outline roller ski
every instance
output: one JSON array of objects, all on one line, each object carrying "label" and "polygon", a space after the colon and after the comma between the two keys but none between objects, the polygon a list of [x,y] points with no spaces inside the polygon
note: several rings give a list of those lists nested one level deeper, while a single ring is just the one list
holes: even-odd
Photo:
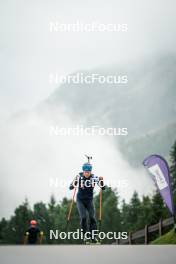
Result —
[{"label": "roller ski", "polygon": [[85,239],[84,242],[85,245],[101,245],[101,242],[97,239]]}]

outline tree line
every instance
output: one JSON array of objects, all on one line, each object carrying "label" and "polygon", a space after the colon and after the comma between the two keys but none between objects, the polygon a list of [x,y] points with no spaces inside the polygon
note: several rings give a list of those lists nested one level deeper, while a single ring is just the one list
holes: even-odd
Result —
[{"label": "tree line", "polygon": [[[2,218],[0,222],[0,244],[23,244],[25,231],[27,230],[31,219],[36,219],[40,228],[44,233],[44,237],[43,244],[61,244],[80,243],[80,241],[70,240],[69,241],[60,239],[54,240],[49,237],[50,230],[69,231],[76,231],[79,227],[79,215],[75,204],[74,202],[70,223],[67,223],[67,217],[71,199],[63,198],[61,202],[57,203],[54,196],[52,195],[48,204],[40,202],[34,204],[33,208],[31,208],[27,199],[15,209],[14,214],[8,219]],[[102,218],[101,230],[106,233],[110,231],[117,232],[123,231],[132,232],[143,228],[146,224],[150,225],[155,224],[161,219],[164,219],[171,216],[163,201],[160,195],[157,191],[151,196],[146,195],[141,198],[135,190],[129,202],[124,201],[120,202],[120,198],[117,189],[107,188],[103,191]],[[172,181],[174,197],[174,201],[176,205],[176,143],[175,141],[170,153],[170,161],[171,163],[170,170],[172,177]],[[99,210],[99,195],[97,194],[94,199],[97,217],[98,220]],[[112,243],[112,241],[104,240],[103,243]]]}]

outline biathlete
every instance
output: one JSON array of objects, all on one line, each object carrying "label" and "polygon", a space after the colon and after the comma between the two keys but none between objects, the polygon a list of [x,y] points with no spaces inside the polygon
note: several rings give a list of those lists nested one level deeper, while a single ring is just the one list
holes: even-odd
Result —
[{"label": "biathlete", "polygon": [[[96,184],[98,184],[101,189],[104,190],[105,188],[103,180],[103,177],[99,177],[92,174],[92,165],[88,162],[89,163],[85,163],[82,167],[83,172],[79,173],[74,180],[70,185],[70,190],[71,190],[77,187],[78,189],[76,202],[79,213],[80,219],[81,228],[85,237],[86,232],[90,232],[92,234],[92,230],[97,230],[97,225],[95,213],[95,209],[93,201],[93,191]],[[91,236],[90,239],[92,243],[95,243],[99,241],[94,237],[94,238]],[[87,211],[88,213],[89,217],[89,221],[90,225],[88,230],[87,223]],[[84,238],[85,243],[90,240],[85,238]]]},{"label": "biathlete", "polygon": [[29,227],[25,233],[24,245],[25,244],[30,244],[32,245],[37,244],[41,244],[42,242],[43,236],[43,232],[41,231],[40,230],[38,226],[37,227],[37,222],[36,220],[32,220],[30,221],[30,225]]}]

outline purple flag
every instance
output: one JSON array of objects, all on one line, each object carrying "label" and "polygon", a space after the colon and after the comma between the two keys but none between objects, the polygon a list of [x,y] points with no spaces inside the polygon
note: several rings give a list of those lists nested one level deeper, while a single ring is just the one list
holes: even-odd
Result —
[{"label": "purple flag", "polygon": [[164,200],[172,215],[175,215],[175,210],[173,202],[173,197],[171,185],[171,180],[170,176],[169,167],[165,159],[162,157],[158,155],[154,154],[155,155],[151,155],[144,160],[143,163],[144,166],[147,167],[148,170],[153,177],[153,179],[160,193]]}]

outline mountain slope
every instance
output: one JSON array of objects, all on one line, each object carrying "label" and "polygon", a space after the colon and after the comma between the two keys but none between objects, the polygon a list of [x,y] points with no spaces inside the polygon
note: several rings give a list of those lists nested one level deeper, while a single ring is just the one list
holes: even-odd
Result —
[{"label": "mountain slope", "polygon": [[45,103],[52,109],[57,112],[57,107],[62,106],[70,117],[78,123],[78,122],[87,126],[94,125],[98,125],[102,127],[127,127],[129,132],[128,137],[114,137],[115,144],[119,145],[122,152],[133,165],[137,165],[146,154],[153,152],[157,152],[166,156],[175,139],[175,124],[170,130],[170,124],[176,122],[176,90],[175,86],[176,80],[176,56],[168,56],[160,58],[154,58],[143,61],[121,66],[114,66],[110,68],[103,68],[90,71],[84,72],[85,75],[93,73],[98,73],[102,75],[128,75],[128,82],[126,85],[104,84],[97,83],[91,84],[63,84],[51,95]]}]

